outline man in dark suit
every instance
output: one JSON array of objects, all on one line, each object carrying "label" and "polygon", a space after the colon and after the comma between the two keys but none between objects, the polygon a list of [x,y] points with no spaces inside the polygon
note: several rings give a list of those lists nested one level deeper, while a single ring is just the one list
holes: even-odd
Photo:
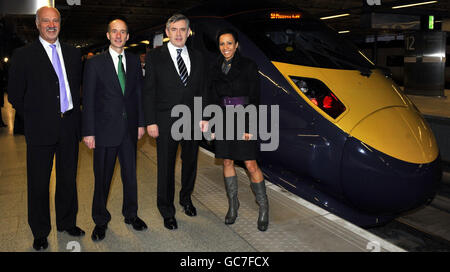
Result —
[{"label": "man in dark suit", "polygon": [[[177,229],[177,223],[175,218],[174,195],[174,172],[177,149],[181,143],[182,174],[181,187],[179,202],[188,216],[196,216],[196,209],[191,202],[191,195],[193,191],[197,167],[198,142],[193,139],[174,140],[171,134],[171,127],[176,120],[171,117],[171,110],[176,105],[187,105],[193,114],[194,102],[194,96],[203,96],[205,83],[204,76],[204,64],[200,52],[187,48],[185,44],[190,31],[188,18],[181,14],[177,14],[168,19],[166,26],[166,33],[170,40],[166,45],[152,50],[147,54],[146,63],[146,74],[143,92],[143,102],[145,121],[148,133],[151,137],[156,138],[157,146],[158,179],[157,198],[157,206],[164,220],[164,226],[169,229]],[[193,129],[199,129],[198,124],[192,126]]]},{"label": "man in dark suit", "polygon": [[125,223],[132,225],[135,230],[143,230],[148,227],[137,215],[138,206],[137,195],[136,159],[137,142],[145,133],[141,99],[142,73],[139,58],[132,54],[124,51],[124,47],[129,37],[127,24],[123,20],[117,19],[111,21],[108,25],[107,37],[111,43],[108,51],[87,60],[84,73],[83,86],[83,101],[82,130],[83,140],[90,149],[94,149],[94,164],[95,186],[92,213],[93,219],[96,225],[91,237],[95,242],[104,239],[108,223],[112,218],[106,207],[112,177],[117,156],[121,166],[121,175],[123,186],[123,204],[122,213],[125,218]]},{"label": "man in dark suit", "polygon": [[76,178],[80,135],[80,93],[81,71],[81,55],[78,49],[59,42],[58,37],[60,30],[60,15],[57,9],[49,7],[41,7],[36,14],[36,25],[40,35],[38,40],[27,46],[17,49],[13,55],[9,72],[8,89],[9,99],[16,110],[24,119],[24,127],[27,146],[28,219],[34,238],[33,247],[37,250],[46,249],[48,245],[47,238],[51,229],[49,205],[49,185],[53,162],[53,158],[56,154],[56,186],[55,199],[56,221],[58,231],[66,231],[73,236],[83,236],[85,232],[76,226],[76,217],[78,208],[76,182]]}]

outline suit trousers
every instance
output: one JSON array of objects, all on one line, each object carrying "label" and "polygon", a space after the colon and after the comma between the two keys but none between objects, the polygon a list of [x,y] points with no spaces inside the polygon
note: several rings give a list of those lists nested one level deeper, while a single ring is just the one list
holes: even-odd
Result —
[{"label": "suit trousers", "polygon": [[194,187],[197,170],[198,148],[198,141],[192,140],[185,140],[175,141],[171,135],[171,125],[170,117],[158,115],[158,121],[159,135],[156,139],[157,147],[157,167],[158,171],[157,178],[157,206],[163,218],[167,218],[175,216],[174,198],[175,184],[174,176],[177,151],[180,144],[181,146],[181,158],[182,162],[181,185],[181,189],[179,195],[179,201],[181,205],[191,204],[191,197]]},{"label": "suit trousers", "polygon": [[72,116],[62,118],[58,142],[52,145],[27,145],[27,162],[28,206],[28,221],[33,234],[34,238],[45,238],[50,234],[51,226],[49,200],[49,188],[54,156],[56,155],[56,178],[55,201],[56,223],[58,229],[67,229],[75,226],[78,206],[76,180],[78,157],[79,143]]},{"label": "suit trousers", "polygon": [[97,146],[94,150],[94,167],[95,183],[92,213],[93,219],[96,225],[105,225],[111,220],[111,216],[107,208],[107,201],[110,189],[111,182],[116,162],[118,156],[121,170],[121,176],[123,187],[123,198],[122,213],[125,218],[133,218],[137,216],[138,205],[137,202],[137,187],[136,164],[136,157],[137,141],[132,140],[129,133],[126,133],[122,142],[119,146],[108,147],[102,146]]}]

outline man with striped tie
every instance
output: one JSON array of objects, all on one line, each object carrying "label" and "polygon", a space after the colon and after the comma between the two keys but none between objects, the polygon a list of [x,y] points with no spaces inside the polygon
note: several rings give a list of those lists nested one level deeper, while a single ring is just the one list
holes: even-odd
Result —
[{"label": "man with striped tie", "polygon": [[83,90],[82,134],[84,142],[90,149],[94,149],[94,168],[95,184],[92,211],[92,216],[95,226],[91,236],[93,241],[104,240],[108,224],[111,219],[111,215],[107,209],[107,201],[116,160],[119,159],[123,186],[123,200],[122,213],[126,224],[130,224],[135,230],[141,231],[147,229],[146,225],[137,215],[138,208],[137,189],[136,160],[137,142],[145,133],[141,100],[142,71],[138,56],[125,51],[124,47],[129,38],[128,27],[125,21],[121,19],[116,19],[109,22],[106,35],[110,43],[110,48],[103,53],[89,59],[86,63],[84,74]]},{"label": "man with striped tie", "polygon": [[189,19],[181,14],[176,14],[167,20],[165,31],[170,41],[166,44],[150,51],[147,55],[146,62],[146,74],[143,92],[143,100],[144,116],[148,134],[156,139],[157,147],[158,181],[157,192],[157,206],[163,218],[165,227],[172,230],[178,227],[175,217],[174,194],[174,175],[177,150],[181,144],[182,173],[181,178],[181,190],[179,196],[179,203],[184,209],[185,214],[189,216],[196,216],[197,212],[192,202],[191,195],[193,191],[197,168],[198,142],[194,140],[194,129],[200,129],[199,124],[194,124],[192,117],[191,132],[191,139],[174,140],[171,134],[171,128],[176,119],[171,116],[171,109],[177,105],[185,105],[194,113],[194,98],[203,96],[205,89],[205,72],[203,60],[200,52],[186,47],[186,42],[190,32]]},{"label": "man with striped tie", "polygon": [[48,248],[47,238],[51,229],[49,191],[49,186],[53,163],[53,158],[56,157],[56,180],[55,205],[57,230],[66,232],[73,236],[83,236],[85,232],[76,226],[76,219],[78,208],[76,181],[79,143],[80,137],[80,94],[81,72],[81,55],[78,49],[60,42],[58,38],[61,25],[60,11],[52,7],[42,7],[36,11],[36,25],[39,32],[39,39],[24,47],[17,49],[13,55],[9,71],[8,92],[10,101],[19,115],[24,118],[24,129],[27,146],[27,178],[28,200],[28,221],[34,237],[33,248],[37,250]]}]

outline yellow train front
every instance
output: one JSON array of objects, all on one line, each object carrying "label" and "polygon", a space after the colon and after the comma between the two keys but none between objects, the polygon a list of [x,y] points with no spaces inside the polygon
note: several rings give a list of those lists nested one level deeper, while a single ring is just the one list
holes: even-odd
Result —
[{"label": "yellow train front", "polygon": [[321,22],[296,9],[275,7],[258,2],[256,7],[252,1],[241,1],[241,3],[219,8],[213,4],[194,10],[191,14],[193,35],[190,45],[202,51],[212,62],[218,52],[215,43],[215,36],[219,28],[232,27],[238,31],[241,54],[254,60],[259,66],[261,77],[261,104],[279,105],[279,124],[271,129],[279,129],[279,146],[275,151],[261,152],[259,162],[267,179],[320,206],[361,226],[370,226],[384,223],[402,212],[426,203],[434,196],[436,187],[441,177],[439,151],[432,131],[416,108],[393,81],[380,70],[355,47]]}]

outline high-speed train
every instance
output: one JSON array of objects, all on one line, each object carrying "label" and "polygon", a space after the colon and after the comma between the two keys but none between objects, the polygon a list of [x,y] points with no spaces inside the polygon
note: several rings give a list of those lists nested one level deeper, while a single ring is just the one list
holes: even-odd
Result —
[{"label": "high-speed train", "polygon": [[[401,213],[422,205],[433,198],[441,175],[439,150],[433,133],[415,106],[394,82],[380,70],[359,50],[319,20],[296,8],[247,0],[208,3],[183,13],[190,18],[192,34],[187,45],[202,51],[207,61],[214,62],[219,53],[216,43],[216,34],[220,28],[234,28],[239,34],[239,49],[241,54],[255,61],[259,68],[261,85],[261,105],[279,105],[279,146],[275,151],[260,152],[259,164],[267,180],[323,208],[360,226],[367,227],[387,222]],[[163,33],[163,26],[149,31]]]}]

